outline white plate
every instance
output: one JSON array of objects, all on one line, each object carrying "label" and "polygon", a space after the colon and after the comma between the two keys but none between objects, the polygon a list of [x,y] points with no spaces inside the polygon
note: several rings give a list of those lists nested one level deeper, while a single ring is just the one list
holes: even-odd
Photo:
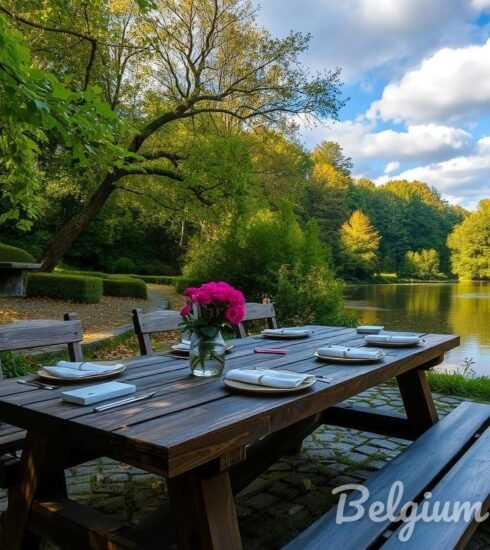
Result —
[{"label": "white plate", "polygon": [[400,342],[392,342],[388,341],[384,342],[373,342],[365,341],[365,345],[375,347],[394,348],[406,348],[413,347],[417,346],[423,342],[423,340],[420,340],[412,343]]},{"label": "white plate", "polygon": [[382,331],[383,331],[385,327],[383,326],[367,325],[357,326],[357,333],[360,334],[378,334]]},{"label": "white plate", "polygon": [[302,391],[310,387],[317,381],[315,380],[303,383],[299,386],[291,388],[275,388],[266,386],[262,386],[254,384],[250,384],[243,382],[226,379],[223,379],[224,384],[228,387],[238,390],[246,392],[255,393],[265,393],[269,394],[282,393],[289,393]]},{"label": "white plate", "polygon": [[372,363],[380,361],[385,357],[384,355],[379,358],[368,359],[370,358],[359,358],[335,357],[324,355],[319,355],[317,351],[313,355],[317,358],[324,361],[344,363],[358,364],[367,363]]},{"label": "white plate", "polygon": [[[187,347],[181,347],[180,343],[175,345],[172,345],[171,348],[172,349],[174,353],[187,356],[189,355],[189,348]],[[225,343],[225,351],[228,352],[235,346],[232,343]]]},{"label": "white plate", "polygon": [[115,369],[110,372],[104,373],[100,373],[92,375],[81,377],[58,377],[42,369],[37,372],[38,376],[44,379],[52,381],[65,382],[81,382],[103,379],[112,377],[117,375],[121,373],[126,369],[126,365],[122,365],[117,369]]},{"label": "white plate", "polygon": [[269,333],[261,333],[264,338],[277,339],[295,339],[304,338],[310,335],[312,331],[306,330],[302,331],[298,330],[296,332],[271,334]]}]

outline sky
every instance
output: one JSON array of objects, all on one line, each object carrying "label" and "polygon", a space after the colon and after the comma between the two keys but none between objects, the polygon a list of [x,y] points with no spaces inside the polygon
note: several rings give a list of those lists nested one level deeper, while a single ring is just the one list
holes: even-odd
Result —
[{"label": "sky", "polygon": [[474,209],[480,199],[490,197],[490,0],[260,0],[259,21],[275,36],[285,36],[292,30],[312,34],[310,47],[301,60],[313,72],[341,68],[343,98],[351,98],[339,114],[339,121],[326,121],[313,127],[299,120],[301,141],[309,148],[325,140],[337,141],[354,162],[353,177],[366,177],[378,184],[394,179],[419,180],[435,187],[451,203]]}]

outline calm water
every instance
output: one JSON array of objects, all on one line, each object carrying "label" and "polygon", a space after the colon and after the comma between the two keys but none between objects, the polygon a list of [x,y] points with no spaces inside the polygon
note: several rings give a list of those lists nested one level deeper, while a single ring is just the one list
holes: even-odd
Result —
[{"label": "calm water", "polygon": [[386,329],[458,334],[461,338],[461,346],[447,353],[442,369],[463,369],[462,364],[466,359],[474,362],[471,367],[477,374],[490,376],[490,282],[476,282],[474,283],[434,284],[364,285],[347,288],[345,293],[349,310],[357,314],[362,324],[376,324],[384,325]]}]

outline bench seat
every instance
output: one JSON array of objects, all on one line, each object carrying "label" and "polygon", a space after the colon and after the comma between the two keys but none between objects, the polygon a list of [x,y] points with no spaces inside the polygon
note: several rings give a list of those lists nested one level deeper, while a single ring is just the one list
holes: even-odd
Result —
[{"label": "bench seat", "polygon": [[[424,548],[439,549],[464,548],[478,526],[478,522],[462,518],[456,522],[416,522],[409,541],[401,542],[399,536],[404,523],[393,524],[390,519],[375,522],[369,519],[367,511],[372,502],[379,501],[386,505],[390,491],[397,480],[403,482],[403,497],[395,510],[395,515],[399,514],[404,504],[411,501],[421,504],[426,498],[429,510],[433,510],[433,503],[437,501],[451,503],[468,501],[482,503],[481,515],[487,512],[490,506],[490,405],[465,402],[436,424],[395,458],[391,463],[374,474],[364,485],[369,491],[369,496],[362,505],[367,512],[359,520],[336,524],[337,507],[333,508],[287,545],[284,550],[323,550],[327,548],[341,548],[345,550],[358,550],[370,548],[397,549],[401,547],[408,549]],[[354,491],[346,500],[344,511],[345,516],[353,515],[357,509],[348,504],[360,500],[360,491]]]}]

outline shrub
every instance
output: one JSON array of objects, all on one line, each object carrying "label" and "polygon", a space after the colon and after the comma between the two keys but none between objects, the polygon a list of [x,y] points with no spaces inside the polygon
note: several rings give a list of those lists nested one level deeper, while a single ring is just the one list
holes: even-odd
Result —
[{"label": "shrub", "polygon": [[103,292],[103,286],[101,278],[69,275],[54,273],[35,273],[27,275],[26,294],[30,297],[45,297],[89,303],[96,303],[100,302]]},{"label": "shrub", "polygon": [[95,271],[70,270],[66,269],[67,270],[56,270],[55,273],[59,273],[69,275],[87,276],[101,278],[105,278],[111,276],[106,273]]},{"label": "shrub", "polygon": [[32,373],[32,370],[28,362],[24,356],[20,354],[8,351],[0,353],[0,362],[2,371],[5,378],[17,377]]},{"label": "shrub", "polygon": [[150,276],[153,275],[157,275],[157,271],[156,267],[152,264],[143,264],[138,270],[138,274]]},{"label": "shrub", "polygon": [[355,317],[345,312],[343,308],[343,293],[344,285],[342,281],[334,278],[332,271],[324,267],[315,266],[305,269],[300,263],[294,266],[284,265],[279,270],[277,291],[273,298],[279,322],[283,325],[299,325],[314,324],[342,326],[355,326]]},{"label": "shrub", "polygon": [[169,276],[173,276],[178,275],[179,271],[178,269],[171,265],[166,264],[161,262],[156,262],[155,265],[155,274],[158,275]]},{"label": "shrub", "polygon": [[148,293],[146,285],[143,280],[131,277],[112,277],[103,279],[103,292],[105,296],[132,297],[147,299],[148,297]]},{"label": "shrub", "polygon": [[186,288],[198,286],[204,282],[200,279],[185,277],[176,277],[173,284],[180,295]]},{"label": "shrub", "polygon": [[20,248],[8,245],[0,244],[0,262],[17,262],[34,263],[35,261],[34,257],[26,251]]},{"label": "shrub", "polygon": [[136,271],[136,266],[134,262],[129,258],[121,257],[114,262],[113,267],[113,273],[132,273]]},{"label": "shrub", "polygon": [[167,285],[171,285],[176,286],[177,282],[180,277],[174,276],[167,276],[135,275],[131,275],[131,277],[138,279],[144,280],[146,283],[155,284]]}]

